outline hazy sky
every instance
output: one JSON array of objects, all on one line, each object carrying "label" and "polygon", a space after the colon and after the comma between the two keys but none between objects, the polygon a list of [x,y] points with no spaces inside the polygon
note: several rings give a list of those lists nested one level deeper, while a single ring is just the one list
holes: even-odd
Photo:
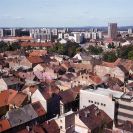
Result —
[{"label": "hazy sky", "polygon": [[133,25],[133,0],[0,0],[0,27],[5,26],[58,26],[103,26],[107,25],[108,22],[116,22],[120,25]]}]

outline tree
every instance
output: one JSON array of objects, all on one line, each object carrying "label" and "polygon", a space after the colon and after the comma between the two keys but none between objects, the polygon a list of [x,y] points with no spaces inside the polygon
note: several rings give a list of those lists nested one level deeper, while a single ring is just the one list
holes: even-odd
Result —
[{"label": "tree", "polygon": [[112,41],[112,45],[111,43],[108,44],[108,48],[111,49],[115,48],[115,46],[113,42]]},{"label": "tree", "polygon": [[78,44],[74,42],[67,42],[66,44],[62,44],[58,43],[53,46],[53,47],[48,49],[48,52],[51,53],[56,53],[69,56],[69,57],[73,57],[80,49],[80,48],[79,44]]},{"label": "tree", "polygon": [[103,51],[102,47],[96,46],[95,47],[91,45],[90,45],[88,49],[89,53],[96,55],[100,55]]},{"label": "tree", "polygon": [[128,59],[133,60],[133,50],[129,52],[128,55]]},{"label": "tree", "polygon": [[118,54],[118,56],[119,58],[128,59],[128,53],[131,51],[133,51],[133,46],[131,45],[127,45],[129,46],[125,46],[118,48],[117,52]]},{"label": "tree", "polygon": [[103,55],[103,60],[107,62],[112,62],[116,61],[117,57],[115,52],[113,51],[109,52],[105,52]]}]

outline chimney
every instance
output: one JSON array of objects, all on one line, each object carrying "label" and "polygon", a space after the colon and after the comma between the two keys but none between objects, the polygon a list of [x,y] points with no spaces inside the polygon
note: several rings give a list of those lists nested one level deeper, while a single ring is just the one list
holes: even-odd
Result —
[{"label": "chimney", "polygon": [[28,131],[29,132],[30,131],[30,127],[28,126],[26,126],[26,128]]},{"label": "chimney", "polygon": [[99,109],[95,111],[95,116],[98,116],[99,112],[100,113]]},{"label": "chimney", "polygon": [[85,116],[86,118],[89,117],[90,111],[85,111]]}]

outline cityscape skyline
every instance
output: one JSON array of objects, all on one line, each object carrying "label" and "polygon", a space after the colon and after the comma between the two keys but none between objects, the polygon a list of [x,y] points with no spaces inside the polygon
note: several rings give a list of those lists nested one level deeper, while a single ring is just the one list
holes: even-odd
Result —
[{"label": "cityscape skyline", "polygon": [[3,0],[5,1],[1,1],[0,8],[1,15],[0,16],[0,27],[68,27],[97,26],[107,26],[107,23],[112,22],[116,22],[121,26],[132,26],[133,22],[132,17],[133,19],[133,15],[131,14],[133,1],[131,0],[128,1],[124,0],[111,0],[105,1],[107,0],[101,0],[100,2],[97,0],[84,0],[84,2],[83,2],[79,0],[69,0],[65,1],[57,0],[31,0],[27,1],[25,0],[21,1],[13,0],[11,1],[7,0]]}]

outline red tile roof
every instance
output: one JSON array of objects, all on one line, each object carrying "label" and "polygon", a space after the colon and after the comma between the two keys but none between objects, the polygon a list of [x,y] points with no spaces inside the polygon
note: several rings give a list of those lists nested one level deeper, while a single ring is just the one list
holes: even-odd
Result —
[{"label": "red tile roof", "polygon": [[0,94],[0,107],[3,106],[4,106],[8,105],[13,98],[14,98],[17,93],[17,91],[10,89],[8,90],[2,91]]},{"label": "red tile roof", "polygon": [[18,92],[15,96],[10,102],[10,104],[14,105],[18,107],[19,107],[28,99],[28,95],[24,94],[26,93]]},{"label": "red tile roof", "polygon": [[102,79],[99,77],[95,75],[90,75],[89,77],[94,83],[99,84],[102,82]]},{"label": "red tile roof", "polygon": [[0,132],[6,131],[7,130],[11,128],[10,124],[8,120],[0,120]]},{"label": "red tile roof", "polygon": [[37,102],[32,103],[32,106],[38,115],[38,116],[42,116],[46,114],[46,112],[40,102],[39,101]]},{"label": "red tile roof", "polygon": [[78,112],[80,120],[91,130],[93,130],[99,127],[103,126],[103,124],[106,124],[107,125],[111,123],[112,127],[113,125],[113,121],[105,112],[101,110],[97,107],[94,105],[90,105],[92,106],[89,106],[79,111]]},{"label": "red tile roof", "polygon": [[34,56],[32,57],[37,56],[43,56],[47,54],[47,51],[45,50],[35,50],[28,55],[30,56]]},{"label": "red tile roof", "polygon": [[62,103],[66,104],[67,103],[73,102],[76,98],[78,94],[77,92],[72,89],[68,89],[70,90],[62,91],[60,92],[59,95],[61,98]]},{"label": "red tile roof", "polygon": [[60,130],[55,120],[51,120],[51,121],[43,123],[43,127],[46,131],[48,133],[60,133]]},{"label": "red tile roof", "polygon": [[27,57],[27,58],[32,64],[36,64],[43,63],[45,61],[40,57]]},{"label": "red tile roof", "polygon": [[25,47],[29,46],[36,47],[52,47],[52,43],[51,42],[43,43],[34,43],[28,42],[25,42],[21,43],[21,46]]}]

